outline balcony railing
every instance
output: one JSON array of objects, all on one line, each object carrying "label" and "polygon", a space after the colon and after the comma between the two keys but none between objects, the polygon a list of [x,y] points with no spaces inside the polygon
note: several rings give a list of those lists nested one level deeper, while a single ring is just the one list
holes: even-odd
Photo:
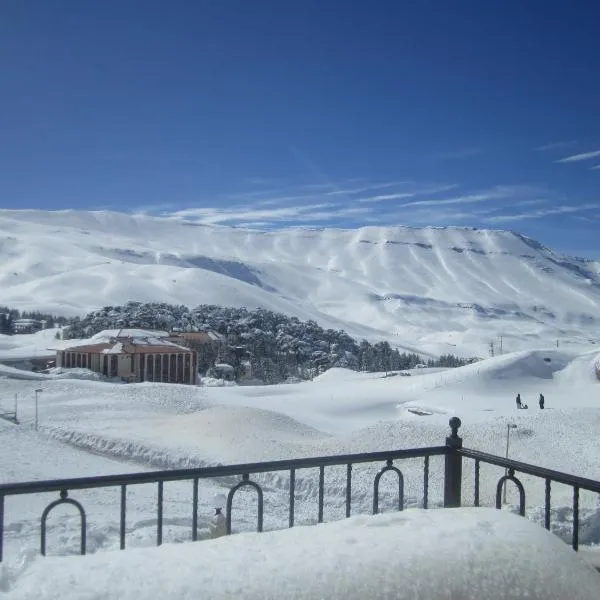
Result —
[{"label": "balcony railing", "polygon": [[198,540],[199,481],[225,477],[241,477],[230,489],[226,501],[226,534],[232,534],[233,500],[238,489],[248,487],[254,489],[257,495],[257,531],[263,531],[264,499],[262,486],[252,479],[253,475],[286,471],[289,476],[288,524],[291,528],[295,525],[296,475],[300,469],[318,469],[319,477],[317,511],[317,522],[324,522],[325,468],[330,467],[346,467],[345,500],[345,517],[352,515],[352,477],[354,465],[368,463],[383,465],[373,479],[372,514],[379,513],[379,487],[382,476],[389,471],[397,476],[397,510],[403,510],[405,505],[404,475],[397,461],[422,458],[422,508],[429,508],[430,457],[444,456],[444,483],[443,506],[449,508],[462,506],[463,458],[474,460],[474,506],[480,506],[480,464],[484,463],[506,468],[506,474],[498,479],[496,490],[496,508],[501,508],[503,486],[509,482],[515,483],[519,493],[519,514],[525,515],[525,487],[516,475],[522,473],[545,480],[545,506],[544,525],[549,530],[551,525],[551,483],[565,484],[573,488],[573,516],[572,547],[577,551],[579,544],[579,494],[582,489],[600,494],[600,482],[563,473],[462,447],[462,439],[458,434],[461,421],[455,417],[450,420],[451,432],[442,446],[427,447],[368,453],[354,454],[188,469],[6,484],[0,484],[0,562],[3,558],[5,509],[5,498],[9,496],[57,492],[60,497],[48,504],[41,514],[40,527],[40,550],[42,555],[46,554],[46,525],[49,514],[58,506],[67,504],[75,507],[80,517],[80,554],[86,554],[87,520],[85,508],[71,493],[86,489],[120,487],[119,520],[119,548],[125,550],[127,518],[127,486],[142,484],[157,484],[156,523],[156,544],[161,545],[163,541],[164,488],[166,482],[190,482],[192,489],[190,541]]}]

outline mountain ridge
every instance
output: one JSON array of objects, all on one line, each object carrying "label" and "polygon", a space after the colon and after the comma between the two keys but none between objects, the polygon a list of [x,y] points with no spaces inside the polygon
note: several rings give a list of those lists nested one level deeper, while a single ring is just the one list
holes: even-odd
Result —
[{"label": "mountain ridge", "polygon": [[480,355],[501,335],[512,350],[563,340],[564,344],[589,345],[600,336],[600,262],[557,253],[531,238],[512,231],[451,227],[366,226],[358,229],[288,228],[267,231],[201,224],[176,218],[103,211],[48,211],[30,210],[0,210],[0,303],[26,309],[44,309],[67,315],[80,315],[108,304],[123,304],[129,300],[179,303],[191,306],[204,303],[265,308],[316,321],[325,327],[343,328],[353,336],[387,340],[402,348],[419,348],[430,353],[455,352]]}]

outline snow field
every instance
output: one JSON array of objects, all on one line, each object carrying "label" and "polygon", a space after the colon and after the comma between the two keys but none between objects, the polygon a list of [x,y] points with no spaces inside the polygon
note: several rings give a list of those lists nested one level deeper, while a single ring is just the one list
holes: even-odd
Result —
[{"label": "snow field", "polygon": [[[455,370],[414,370],[412,377],[386,377],[335,369],[311,382],[264,387],[197,387],[149,383],[129,385],[45,376],[32,382],[12,371],[3,372],[1,405],[11,405],[14,394],[19,394],[19,427],[0,420],[3,482],[228,464],[443,445],[448,434],[448,416],[461,416],[464,445],[502,456],[505,450],[507,422],[518,425],[511,433],[510,456],[523,461],[600,480],[598,381],[592,376],[597,353],[579,355],[553,350],[538,350],[499,357]],[[40,512],[57,494],[6,498],[6,551],[7,565],[27,563],[38,550]],[[83,503],[88,513],[89,552],[119,547],[119,487],[113,489],[73,492],[72,496]],[[127,546],[147,546],[156,542],[156,485],[129,486],[127,498]],[[164,542],[191,540],[192,482],[165,483]],[[265,490],[265,530],[287,528],[289,515],[289,471],[252,476]],[[295,524],[315,524],[318,512],[318,468],[296,471]],[[61,507],[49,519],[48,553],[78,551],[78,516]],[[346,467],[325,468],[324,519],[328,521],[345,518]],[[383,464],[354,465],[352,475],[352,514],[371,513],[374,477]],[[572,488],[552,484],[552,530],[570,542],[572,518]],[[581,544],[600,544],[600,512],[597,495],[581,491]],[[423,458],[395,462],[404,474],[406,507],[423,506]],[[239,478],[201,480],[199,506],[199,538],[206,537],[214,493],[226,493]],[[256,527],[256,494],[240,489],[234,500],[233,531],[253,531]],[[528,518],[543,523],[544,481],[519,475],[525,486]],[[504,469],[482,464],[480,498],[483,506],[494,506],[497,481]],[[430,459],[429,507],[441,506],[443,495],[443,457]],[[380,510],[389,512],[397,507],[397,482],[391,472],[381,477]],[[463,460],[463,502],[473,502],[473,461]],[[40,398],[40,431],[34,432],[34,388],[43,388]],[[530,405],[529,411],[516,411],[513,403],[517,390]],[[546,395],[547,409],[540,412],[535,401],[540,390]],[[517,496],[512,486],[507,489],[510,508],[516,512]],[[412,407],[427,408],[431,414],[422,417],[407,410]]]}]

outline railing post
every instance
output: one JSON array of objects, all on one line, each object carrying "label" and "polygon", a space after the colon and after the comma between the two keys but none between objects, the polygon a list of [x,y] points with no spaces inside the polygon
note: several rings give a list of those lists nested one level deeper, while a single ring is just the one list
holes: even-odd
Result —
[{"label": "railing post", "polygon": [[455,451],[462,447],[462,439],[458,435],[458,430],[461,425],[461,420],[457,417],[452,417],[449,422],[451,429],[451,435],[446,438],[446,442],[447,452],[445,456],[445,471],[444,494],[444,508],[461,507],[462,462],[462,456]]}]

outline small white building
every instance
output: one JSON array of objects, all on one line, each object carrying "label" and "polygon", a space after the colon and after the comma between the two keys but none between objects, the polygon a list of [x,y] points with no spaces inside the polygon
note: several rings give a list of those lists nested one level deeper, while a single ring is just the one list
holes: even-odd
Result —
[{"label": "small white building", "polygon": [[12,327],[15,334],[24,334],[33,333],[41,330],[45,328],[46,321],[26,318],[18,319],[13,321]]}]

